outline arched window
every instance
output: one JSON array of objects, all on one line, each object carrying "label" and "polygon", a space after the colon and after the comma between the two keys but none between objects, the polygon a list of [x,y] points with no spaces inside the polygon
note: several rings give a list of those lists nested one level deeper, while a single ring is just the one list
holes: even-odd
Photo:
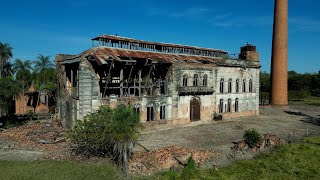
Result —
[{"label": "arched window", "polygon": [[219,108],[219,113],[223,113],[223,105],[224,107],[223,99],[220,99]]},{"label": "arched window", "polygon": [[242,88],[243,92],[246,92],[246,79],[243,79],[243,84]]},{"label": "arched window", "polygon": [[223,77],[220,81],[220,93],[223,93],[224,91],[224,81]]},{"label": "arched window", "polygon": [[193,86],[198,86],[198,75],[196,74],[194,75]]},{"label": "arched window", "polygon": [[227,112],[231,112],[231,98],[228,99]]},{"label": "arched window", "polygon": [[237,79],[236,82],[236,93],[239,93],[239,79]]},{"label": "arched window", "polygon": [[253,92],[253,86],[252,79],[250,79],[249,82],[249,92]]},{"label": "arched window", "polygon": [[183,86],[188,86],[188,76],[189,75],[185,74],[183,76]]},{"label": "arched window", "polygon": [[229,79],[228,82],[228,93],[231,93],[232,91],[232,79]]},{"label": "arched window", "polygon": [[203,77],[203,86],[207,87],[208,86],[207,81],[207,76],[206,73]]},{"label": "arched window", "polygon": [[239,110],[239,99],[237,97],[235,100],[235,112],[238,112]]}]

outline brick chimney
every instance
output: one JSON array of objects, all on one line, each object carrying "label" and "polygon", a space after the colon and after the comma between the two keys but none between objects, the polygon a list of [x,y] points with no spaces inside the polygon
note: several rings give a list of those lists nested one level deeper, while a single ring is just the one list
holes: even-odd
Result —
[{"label": "brick chimney", "polygon": [[278,107],[288,107],[288,83],[287,85],[288,79],[288,0],[275,0],[274,16],[273,33],[272,51],[271,70],[271,105]]}]

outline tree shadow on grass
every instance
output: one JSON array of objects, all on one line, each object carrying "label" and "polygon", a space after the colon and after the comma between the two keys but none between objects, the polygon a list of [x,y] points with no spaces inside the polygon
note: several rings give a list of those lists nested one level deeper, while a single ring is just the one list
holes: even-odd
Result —
[{"label": "tree shadow on grass", "polygon": [[[285,111],[286,113],[291,115],[302,116],[303,118],[304,119],[299,120],[303,122],[312,124],[320,126],[320,118],[319,118],[312,116],[309,115],[301,112],[299,111]],[[320,116],[319,114],[318,116]]]}]

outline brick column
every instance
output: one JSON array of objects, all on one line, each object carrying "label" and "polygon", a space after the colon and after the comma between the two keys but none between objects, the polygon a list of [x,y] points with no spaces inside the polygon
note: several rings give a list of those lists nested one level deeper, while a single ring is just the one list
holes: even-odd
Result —
[{"label": "brick column", "polygon": [[288,107],[288,83],[287,85],[288,79],[288,0],[275,0],[274,18],[273,31],[272,54],[271,69],[271,104],[276,107]]}]

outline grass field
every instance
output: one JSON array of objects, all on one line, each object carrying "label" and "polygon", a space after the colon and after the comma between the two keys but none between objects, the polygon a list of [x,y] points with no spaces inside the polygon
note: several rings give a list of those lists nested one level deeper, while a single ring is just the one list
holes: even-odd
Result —
[{"label": "grass field", "polygon": [[320,106],[320,97],[309,96],[309,97],[304,98],[304,100],[302,101],[290,101],[289,104],[298,105],[309,105],[316,106]]},{"label": "grass field", "polygon": [[[320,179],[320,137],[313,137],[311,138],[307,138],[298,143],[285,145],[279,147],[271,153],[267,154],[262,154],[250,160],[237,161],[229,166],[217,170],[211,169],[195,169],[191,171],[185,172],[168,171],[154,176],[146,177],[134,177],[138,179]],[[116,168],[110,165],[99,165],[91,163],[80,163],[64,161],[43,161],[27,162],[5,161],[0,161],[0,179],[39,179],[43,180],[48,179],[117,179],[125,179]]]},{"label": "grass field", "polygon": [[21,179],[40,180],[53,180],[51,179],[60,180],[73,180],[87,179],[85,180],[94,179],[124,179],[116,168],[109,165],[98,165],[90,163],[79,163],[63,161],[45,161],[27,162],[5,161],[0,161],[0,180],[17,180]]},{"label": "grass field", "polygon": [[169,171],[152,178],[157,179],[320,179],[320,137],[315,137],[313,138],[306,138],[303,142],[285,145],[277,148],[274,152],[267,154],[262,154],[250,160],[246,160],[238,161],[229,166],[217,170],[211,169],[199,169],[194,171],[192,175],[179,172]]}]

